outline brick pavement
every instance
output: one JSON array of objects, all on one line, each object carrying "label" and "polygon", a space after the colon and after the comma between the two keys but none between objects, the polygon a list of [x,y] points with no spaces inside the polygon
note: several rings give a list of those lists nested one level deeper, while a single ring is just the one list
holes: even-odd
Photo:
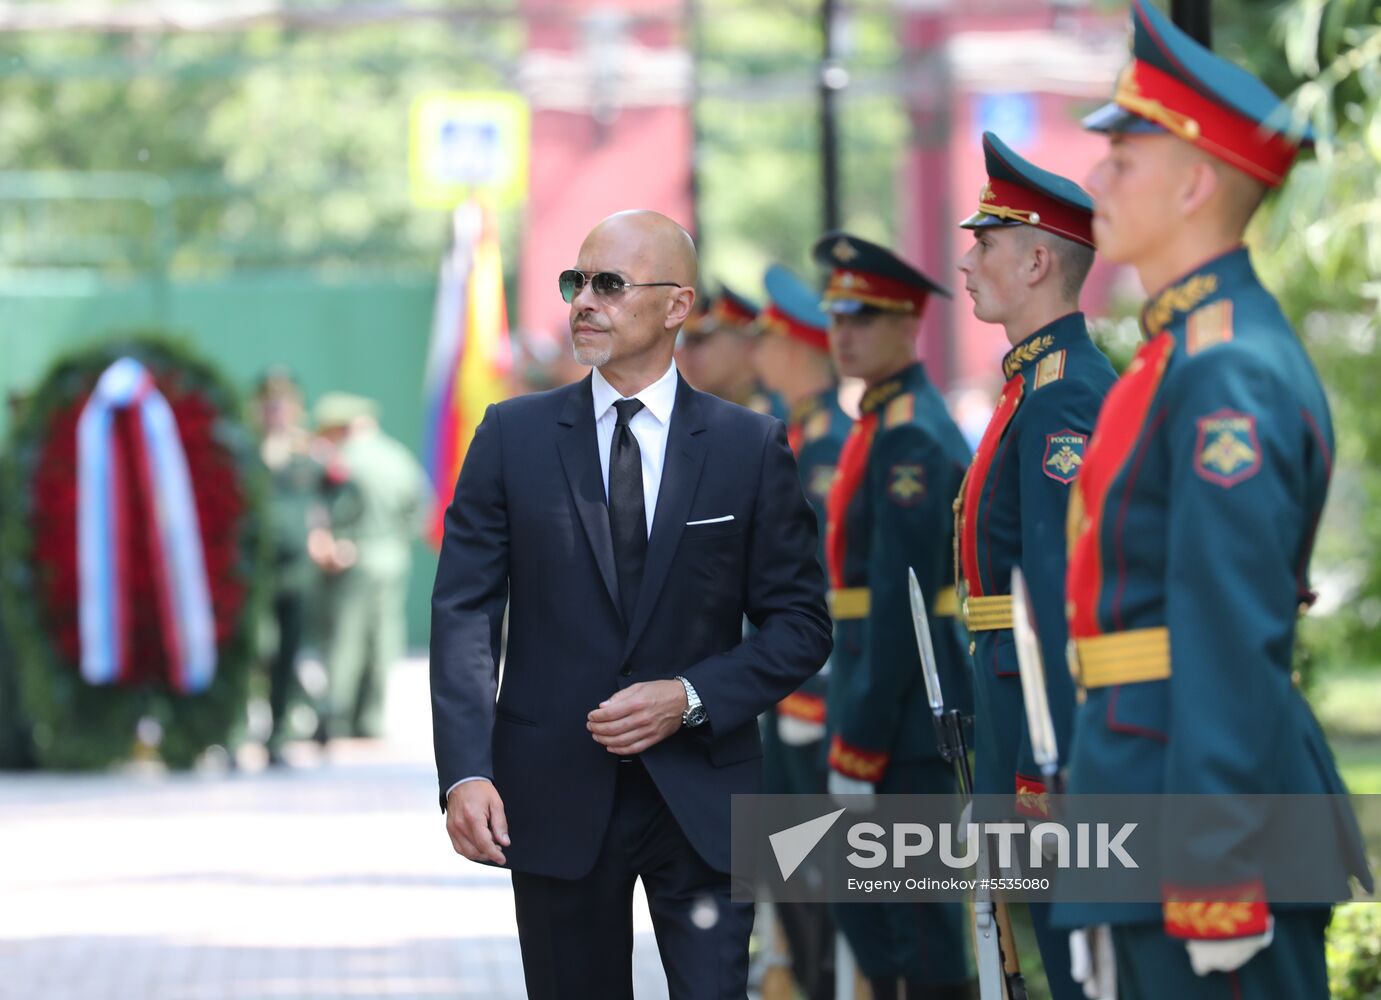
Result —
[{"label": "brick pavement", "polygon": [[[372,1000],[376,998],[521,998],[524,994],[508,876],[465,861],[452,852],[436,809],[424,664],[414,661],[398,667],[390,682],[389,739],[335,745],[324,760],[311,745],[293,746],[292,769],[262,771],[248,753],[240,771],[169,776],[138,767],[102,776],[0,775],[0,1000]],[[666,988],[642,898],[636,910],[635,976],[638,1000],[665,998]]]}]

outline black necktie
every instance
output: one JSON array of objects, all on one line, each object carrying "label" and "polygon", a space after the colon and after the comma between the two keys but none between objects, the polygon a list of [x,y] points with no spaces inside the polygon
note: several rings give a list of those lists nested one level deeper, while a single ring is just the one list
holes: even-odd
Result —
[{"label": "black necktie", "polygon": [[633,417],[645,405],[638,399],[620,399],[614,403],[617,418],[611,445],[609,466],[608,501],[610,523],[622,610],[625,624],[630,624],[642,578],[647,546],[647,526],[640,449],[629,425]]}]

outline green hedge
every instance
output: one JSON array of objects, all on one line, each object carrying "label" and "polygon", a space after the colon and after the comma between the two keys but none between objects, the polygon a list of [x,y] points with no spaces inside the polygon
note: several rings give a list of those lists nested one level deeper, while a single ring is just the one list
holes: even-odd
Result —
[{"label": "green hedge", "polygon": [[1327,953],[1330,993],[1333,1000],[1378,1000],[1381,996],[1381,903],[1352,903],[1336,909],[1327,937]]}]

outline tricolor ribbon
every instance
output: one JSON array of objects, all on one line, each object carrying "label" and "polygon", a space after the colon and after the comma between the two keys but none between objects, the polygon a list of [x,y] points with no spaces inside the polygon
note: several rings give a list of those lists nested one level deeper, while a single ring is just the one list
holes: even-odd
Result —
[{"label": "tricolor ribbon", "polygon": [[[128,568],[121,556],[121,478],[133,475],[140,479],[149,509],[131,511],[132,516],[150,519],[150,553],[160,622],[173,688],[190,695],[206,690],[215,675],[216,639],[200,528],[184,449],[173,412],[147,370],[136,360],[121,357],[104,372],[83,409],[78,424],[78,548],[81,675],[91,685],[110,684],[130,676]],[[132,410],[136,425],[131,470],[116,467],[115,416],[120,410]]]}]

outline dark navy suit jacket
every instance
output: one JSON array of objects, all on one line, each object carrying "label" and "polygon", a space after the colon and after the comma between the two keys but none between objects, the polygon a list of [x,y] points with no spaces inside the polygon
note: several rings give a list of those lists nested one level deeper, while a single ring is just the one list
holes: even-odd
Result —
[{"label": "dark navy suit jacket", "polygon": [[[461,777],[490,776],[504,802],[512,844],[504,851],[511,869],[566,878],[581,877],[593,867],[612,809],[618,767],[625,767],[586,730],[586,714],[614,692],[631,684],[682,675],[691,681],[709,713],[706,726],[681,730],[640,756],[695,851],[717,870],[729,870],[730,796],[759,790],[761,750],[756,718],[821,668],[832,646],[817,550],[817,532],[781,422],[699,392],[679,378],[642,583],[631,622],[622,620],[589,380],[492,405],[473,437],[445,521],[445,535],[432,599],[431,684],[435,751],[442,796]],[[498,672],[505,607],[509,615],[502,687]],[[745,614],[757,630],[744,640]],[[733,520],[687,525],[730,515]]]}]

